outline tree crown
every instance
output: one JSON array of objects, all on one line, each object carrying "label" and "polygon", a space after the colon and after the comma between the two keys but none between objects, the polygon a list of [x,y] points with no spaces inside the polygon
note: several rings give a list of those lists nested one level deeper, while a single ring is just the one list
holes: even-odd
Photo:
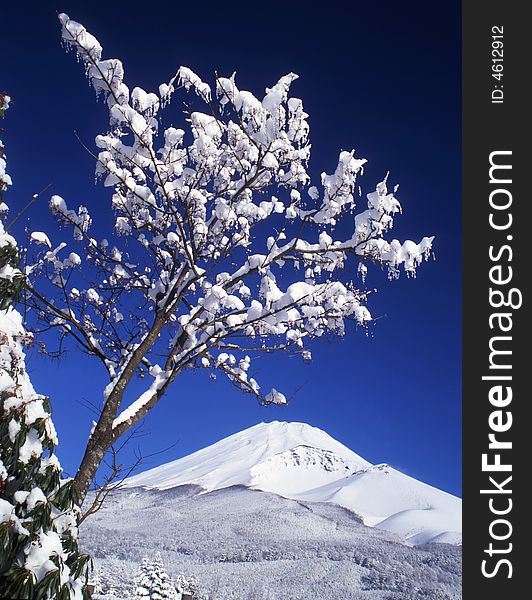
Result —
[{"label": "tree crown", "polygon": [[[372,318],[367,306],[368,291],[363,284],[369,263],[385,266],[394,278],[402,269],[413,276],[419,263],[430,255],[433,237],[424,237],[419,243],[386,239],[401,206],[384,178],[366,198],[363,209],[358,211],[358,180],[366,162],[352,151],[341,151],[335,171],[322,174],[319,184],[311,183],[307,170],[311,152],[308,117],[301,100],[289,95],[297,74],[285,75],[260,98],[237,87],[236,78],[216,76],[212,87],[185,66],[155,93],[125,86],[123,64],[117,59],[102,59],[102,46],[83,26],[61,13],[63,44],[76,52],[97,95],[103,96],[109,111],[109,131],[96,137],[96,173],[113,192],[114,223],[105,238],[91,237],[92,218],[86,206],[73,211],[59,195],[52,196],[49,207],[60,223],[70,227],[81,251],[69,253],[65,241],[53,246],[47,234],[33,231],[30,239],[44,249],[27,269],[29,296],[46,326],[58,328],[62,336],[72,336],[84,351],[100,360],[110,375],[104,398],[118,398],[112,429],[119,435],[141,419],[159,399],[180,371],[192,367],[224,372],[239,388],[255,395],[261,403],[286,403],[286,395],[274,389],[265,394],[250,373],[251,355],[280,350],[296,352],[309,359],[307,341],[327,333],[344,334],[347,319],[365,326]],[[160,115],[172,96],[180,91],[193,92],[182,128],[164,127]],[[118,415],[122,394],[134,371],[152,379],[145,392]],[[352,228],[349,236],[336,240],[338,222],[348,218]]]}]

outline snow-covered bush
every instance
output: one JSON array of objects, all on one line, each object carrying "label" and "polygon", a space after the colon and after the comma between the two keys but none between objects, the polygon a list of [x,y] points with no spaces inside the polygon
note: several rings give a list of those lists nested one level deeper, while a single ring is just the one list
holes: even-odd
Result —
[{"label": "snow-covered bush", "polygon": [[[0,597],[24,600],[80,600],[87,597],[85,586],[89,557],[79,553],[77,545],[77,513],[73,481],[62,478],[62,471],[54,450],[57,438],[50,414],[50,405],[48,399],[36,393],[29,379],[25,365],[24,345],[31,342],[31,335],[24,330],[21,314],[11,306],[23,283],[23,277],[18,267],[18,252],[15,239],[7,233],[0,221]],[[2,193],[12,182],[6,172],[4,153],[0,157],[0,184]],[[8,107],[9,98],[0,95],[0,114]],[[2,201],[2,213],[7,212],[7,207]]]},{"label": "snow-covered bush", "polygon": [[144,558],[139,568],[139,571],[135,583],[135,600],[162,600],[166,599],[175,600],[180,600],[181,596],[177,592],[164,567],[160,553],[156,553],[154,559]]},{"label": "snow-covered bush", "polygon": [[[53,242],[53,235],[37,231],[30,236],[37,254],[29,257],[27,299],[47,327],[56,328],[62,337],[72,337],[85,353],[99,360],[108,375],[102,412],[90,438],[76,481],[83,499],[109,447],[152,409],[184,369],[202,369],[227,376],[239,389],[251,393],[263,404],[286,404],[286,396],[275,388],[265,392],[251,373],[251,355],[280,351],[293,352],[310,359],[309,341],[328,333],[344,335],[347,320],[366,327],[372,317],[367,305],[369,292],[364,283],[370,263],[386,268],[392,278],[402,270],[411,276],[431,251],[432,237],[402,242],[387,237],[402,207],[384,178],[363,198],[358,183],[366,162],[352,151],[341,151],[332,173],[323,172],[319,182],[312,182],[307,169],[311,152],[308,117],[300,99],[289,95],[297,74],[284,75],[260,97],[238,87],[235,77],[216,76],[212,87],[184,65],[154,93],[126,86],[123,65],[118,59],[104,59],[102,45],[83,26],[60,13],[63,44],[75,52],[98,96],[104,97],[109,113],[109,128],[96,138],[96,174],[112,191],[112,220],[101,207],[97,236],[91,228],[92,218],[87,207],[72,208],[57,194],[50,199],[50,208],[60,224],[71,228],[77,251],[71,251],[65,241]],[[161,112],[174,94],[192,91],[182,128],[162,125]],[[149,380],[144,391],[127,406],[123,399],[135,373]]]}]

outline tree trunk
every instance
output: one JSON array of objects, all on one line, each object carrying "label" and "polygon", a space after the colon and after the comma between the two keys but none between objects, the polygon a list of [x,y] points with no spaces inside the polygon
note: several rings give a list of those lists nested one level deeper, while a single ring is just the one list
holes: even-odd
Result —
[{"label": "tree trunk", "polygon": [[95,440],[95,431],[87,446],[81,463],[74,479],[78,496],[79,507],[83,504],[91,484],[102,461],[112,444],[112,434],[107,436],[101,435]]},{"label": "tree trunk", "polygon": [[149,332],[136,348],[115,384],[113,389],[107,398],[97,424],[89,440],[81,463],[75,478],[75,483],[77,488],[79,505],[82,506],[91,484],[104,457],[118,437],[124,432],[113,431],[113,422],[121,404],[124,392],[144,357],[158,337],[169,316],[163,311],[159,311]]}]

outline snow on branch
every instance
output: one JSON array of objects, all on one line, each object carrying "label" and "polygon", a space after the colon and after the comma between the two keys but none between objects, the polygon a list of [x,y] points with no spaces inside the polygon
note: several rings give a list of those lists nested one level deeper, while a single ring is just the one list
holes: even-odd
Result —
[{"label": "snow on branch", "polygon": [[[112,192],[110,206],[100,214],[99,232],[112,223],[101,240],[89,236],[92,220],[86,208],[71,211],[61,197],[54,195],[49,206],[62,226],[72,227],[80,261],[59,258],[66,245],[53,249],[45,233],[32,234],[42,253],[27,269],[32,279],[30,294],[46,326],[59,328],[62,335],[75,334],[83,350],[102,359],[111,377],[106,393],[116,430],[134,424],[185,368],[206,368],[224,373],[240,388],[255,394],[263,403],[285,403],[285,395],[275,390],[264,394],[248,372],[252,357],[266,348],[297,352],[308,359],[308,341],[328,333],[343,335],[349,320],[365,327],[371,320],[363,278],[372,264],[386,268],[393,279],[403,270],[411,276],[432,251],[432,237],[402,242],[388,237],[402,206],[387,186],[388,175],[363,199],[358,191],[366,160],[349,151],[341,151],[335,167],[313,183],[308,168],[311,153],[309,121],[301,99],[290,95],[297,75],[289,72],[260,95],[238,88],[236,78],[216,76],[212,87],[186,66],[181,66],[174,77],[150,93],[137,86],[130,92],[121,60],[104,58],[101,43],[80,24],[60,14],[64,46],[74,51],[97,95],[104,97],[109,113],[109,127],[95,141],[96,174]],[[163,127],[159,113],[179,91],[189,103],[180,127]],[[129,407],[120,408],[123,392],[135,372],[152,380],[146,392]],[[233,349],[229,358],[223,356],[229,343]]]},{"label": "snow on branch", "polygon": [[[2,141],[0,139],[0,200],[3,192],[13,183],[9,175],[6,170],[7,166],[6,159],[3,148],[4,148]],[[0,93],[0,117],[3,117],[4,113],[9,107],[11,99],[8,95]],[[3,213],[8,209],[3,203],[0,206],[0,212]]]}]

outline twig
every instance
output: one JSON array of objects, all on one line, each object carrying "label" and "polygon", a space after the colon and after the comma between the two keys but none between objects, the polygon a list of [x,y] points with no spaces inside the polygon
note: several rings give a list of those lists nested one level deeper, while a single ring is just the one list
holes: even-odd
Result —
[{"label": "twig", "polygon": [[41,191],[33,195],[31,199],[18,213],[10,222],[5,229],[7,233],[14,223],[23,215],[26,210],[28,210],[33,203],[53,185],[50,183],[44,187]]}]

